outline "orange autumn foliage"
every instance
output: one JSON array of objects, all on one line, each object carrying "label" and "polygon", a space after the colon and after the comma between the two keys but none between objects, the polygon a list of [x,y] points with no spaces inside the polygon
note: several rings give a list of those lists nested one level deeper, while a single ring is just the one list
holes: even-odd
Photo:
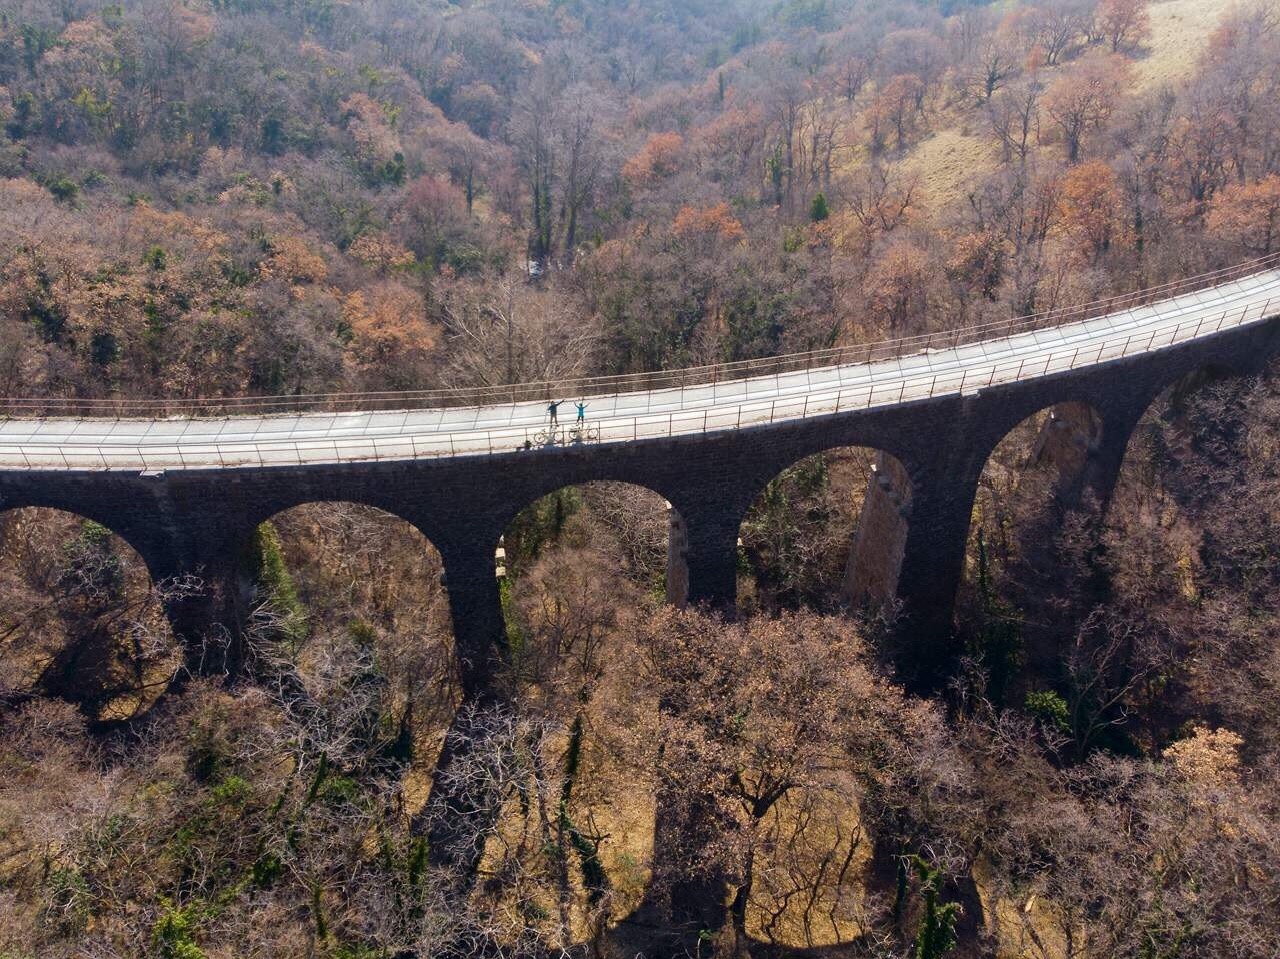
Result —
[{"label": "orange autumn foliage", "polygon": [[721,202],[712,206],[700,208],[685,206],[676,215],[672,228],[674,235],[683,240],[706,238],[727,242],[741,241],[746,235],[742,224],[732,213],[728,203]]},{"label": "orange autumn foliage", "polygon": [[343,318],[352,332],[352,345],[358,364],[371,367],[396,358],[405,353],[430,349],[435,343],[436,337],[419,294],[394,280],[385,280],[368,289],[354,291],[344,298],[342,306]]},{"label": "orange autumn foliage", "polygon": [[1239,244],[1251,253],[1262,256],[1268,255],[1280,245],[1280,175],[1272,174],[1255,183],[1229,186],[1215,196],[1206,221],[1207,230],[1229,242]]},{"label": "orange autumn foliage", "polygon": [[648,186],[669,176],[676,172],[684,145],[683,137],[673,132],[654,134],[640,151],[623,165],[622,174],[629,182],[636,186]]},{"label": "orange autumn foliage", "polygon": [[275,277],[294,284],[323,282],[326,278],[328,270],[325,258],[311,249],[306,242],[296,236],[286,236],[271,239],[272,255],[260,265],[260,272],[264,278]]},{"label": "orange autumn foliage", "polygon": [[928,303],[928,279],[929,255],[922,249],[908,242],[901,242],[890,248],[873,267],[868,275],[866,285],[870,311],[890,334],[897,335],[907,331],[910,326],[924,316]]},{"label": "orange autumn foliage", "polygon": [[1068,162],[1074,164],[1082,158],[1085,137],[1088,133],[1105,125],[1131,85],[1132,69],[1123,57],[1112,55],[1095,55],[1086,58],[1069,73],[1057,80],[1050,88],[1045,99],[1046,112],[1062,135]]},{"label": "orange autumn foliage", "polygon": [[1091,258],[1096,258],[1110,249],[1116,237],[1123,200],[1117,176],[1107,163],[1100,161],[1090,161],[1069,169],[1061,178],[1056,212],[1058,216],[1058,232],[1069,240],[1078,251]]}]

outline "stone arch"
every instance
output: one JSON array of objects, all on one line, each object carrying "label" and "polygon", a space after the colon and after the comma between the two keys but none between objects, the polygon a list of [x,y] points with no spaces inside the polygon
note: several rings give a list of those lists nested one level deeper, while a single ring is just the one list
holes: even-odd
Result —
[{"label": "stone arch", "polygon": [[[606,534],[609,548],[617,550],[616,563],[635,579],[650,578],[673,602],[682,603],[687,599],[687,570],[685,553],[688,525],[671,500],[653,484],[610,475],[565,482],[561,480],[547,483],[507,511],[501,533],[495,545],[495,564],[502,577],[516,577],[527,571],[545,547],[582,541],[583,531],[575,538],[572,526],[575,519],[598,523],[593,535]],[[672,584],[673,577],[681,580],[681,584]]]},{"label": "stone arch", "polygon": [[261,626],[264,608],[269,606],[271,629],[280,630],[298,650],[300,665],[306,660],[304,645],[318,639],[338,650],[352,645],[371,653],[405,734],[415,742],[436,742],[448,727],[462,698],[461,666],[444,555],[416,524],[398,514],[362,501],[334,499],[300,502],[260,519],[249,542],[242,545],[235,586],[239,617],[250,631]]},{"label": "stone arch", "polygon": [[974,540],[981,534],[986,549],[1001,553],[1002,560],[1012,560],[1018,550],[1011,524],[1032,514],[1046,521],[1038,527],[1042,533],[1058,523],[1065,512],[1078,507],[1088,498],[1107,499],[1113,478],[1104,477],[1100,468],[1106,441],[1110,439],[1107,419],[1097,407],[1081,398],[1065,398],[1030,411],[1015,407],[1008,418],[992,425],[969,525],[972,561]]},{"label": "stone arch", "polygon": [[1230,360],[1219,358],[1213,358],[1197,365],[1189,371],[1181,371],[1165,384],[1147,406],[1147,412],[1167,394],[1172,401],[1184,400],[1206,386],[1249,375],[1257,371],[1246,371],[1238,364]]},{"label": "stone arch", "polygon": [[390,496],[369,495],[366,489],[334,489],[323,491],[304,488],[282,488],[280,483],[270,488],[273,495],[256,497],[243,514],[238,528],[233,532],[236,548],[242,548],[260,525],[292,511],[309,507],[358,507],[379,512],[414,527],[421,536],[431,544],[436,543],[429,528],[424,528],[422,521]]},{"label": "stone arch", "polygon": [[69,515],[94,523],[110,531],[111,535],[123,542],[141,561],[152,579],[156,582],[171,574],[167,545],[155,523],[137,519],[126,512],[114,510],[96,497],[73,498],[37,495],[28,497],[6,499],[0,495],[0,522],[9,513],[25,510],[43,510],[53,513]]},{"label": "stone arch", "polygon": [[[755,594],[738,597],[746,607],[806,604],[881,609],[896,602],[917,488],[912,473],[900,458],[880,447],[855,443],[829,445],[790,462],[763,485],[739,518],[741,562],[754,576],[745,583]],[[797,580],[784,584],[776,582],[786,566],[796,571]]]},{"label": "stone arch", "polygon": [[[394,545],[406,561],[416,564],[415,572],[422,583],[442,587],[448,582],[443,552],[423,527],[400,511],[362,499],[334,498],[330,499],[308,499],[262,514],[255,514],[247,535],[242,535],[241,550],[249,546],[265,524],[275,527],[285,547],[299,557],[305,544],[313,552],[327,550],[331,559],[346,564],[352,587],[368,589],[373,585],[370,580],[387,560],[385,539],[393,536],[397,541]],[[388,605],[379,611],[392,616],[395,611]],[[448,609],[448,597],[442,592],[439,597]],[[363,571],[354,568],[357,563],[367,564]]]},{"label": "stone arch", "polygon": [[0,667],[10,694],[18,701],[33,696],[50,695],[75,703],[90,720],[102,723],[125,722],[147,712],[172,685],[183,658],[168,614],[166,593],[143,554],[113,528],[86,513],[49,506],[7,504],[0,512],[0,631],[7,641],[0,645]]},{"label": "stone arch", "polygon": [[1232,360],[1215,357],[1208,360],[1183,367],[1160,382],[1159,387],[1154,393],[1143,398],[1131,432],[1125,439],[1123,462],[1125,482],[1153,483],[1155,478],[1150,472],[1150,460],[1153,445],[1162,431],[1161,424],[1174,425],[1184,416],[1192,400],[1204,390],[1259,372]]},{"label": "stone arch", "polygon": [[[505,629],[511,652],[511,691],[538,712],[560,717],[573,743],[574,761],[565,770],[563,798],[582,793],[581,782],[607,789],[612,800],[591,812],[616,839],[613,847],[636,859],[644,855],[644,837],[656,830],[656,801],[646,784],[610,775],[600,730],[610,710],[602,708],[598,688],[627,687],[631,621],[652,609],[661,594],[672,602],[684,602],[688,583],[674,584],[672,576],[688,573],[684,520],[671,502],[650,485],[616,479],[591,478],[537,489],[506,527],[496,555]],[[529,814],[530,803],[511,801],[491,810],[494,819],[516,824]],[[577,808],[566,803],[562,815],[577,817]]]},{"label": "stone arch", "polygon": [[1061,638],[1056,628],[1067,621],[1071,593],[1063,579],[1064,544],[1086,542],[1081,518],[1100,518],[1115,484],[1116,449],[1122,450],[1129,426],[1110,406],[1101,408],[1080,398],[1079,391],[1064,392],[1055,397],[1031,396],[992,421],[980,449],[985,450],[969,514],[965,518],[965,547],[962,551],[956,613],[958,636],[985,674],[985,695],[1001,706],[1020,695],[1024,667],[1037,675],[1051,675],[1060,661]]}]

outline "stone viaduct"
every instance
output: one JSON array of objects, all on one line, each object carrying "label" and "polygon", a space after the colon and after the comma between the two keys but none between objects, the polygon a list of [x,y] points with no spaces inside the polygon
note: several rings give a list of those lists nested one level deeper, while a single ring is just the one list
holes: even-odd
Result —
[{"label": "stone viaduct", "polygon": [[[260,523],[291,507],[322,500],[371,505],[402,518],[420,530],[442,553],[466,695],[482,695],[504,631],[494,562],[495,548],[509,523],[528,504],[565,486],[607,480],[643,486],[664,496],[679,515],[669,582],[688,586],[673,599],[730,608],[735,600],[739,527],[754,498],[782,471],[813,453],[850,446],[873,448],[901,465],[881,470],[864,509],[864,526],[883,526],[888,532],[856,545],[850,567],[853,587],[874,598],[895,586],[904,610],[900,672],[909,685],[926,690],[943,674],[950,657],[950,613],[961,580],[972,510],[983,465],[1003,436],[1035,413],[1064,404],[1084,404],[1096,414],[1088,444],[1074,444],[1083,465],[1082,480],[1104,503],[1112,493],[1130,437],[1139,420],[1163,390],[1204,368],[1249,375],[1259,370],[1280,344],[1280,320],[1268,319],[1136,355],[970,392],[705,434],[456,457],[155,471],[0,468],[0,510],[42,506],[76,513],[110,528],[138,551],[156,580],[194,574],[213,584],[232,582],[240,553]],[[178,637],[192,638],[220,614],[206,602],[185,600],[169,611]]]}]

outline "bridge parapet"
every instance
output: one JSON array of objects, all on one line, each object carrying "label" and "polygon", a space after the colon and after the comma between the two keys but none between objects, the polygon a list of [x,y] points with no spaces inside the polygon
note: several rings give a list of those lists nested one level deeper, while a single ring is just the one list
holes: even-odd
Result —
[{"label": "bridge parapet", "polygon": [[518,383],[411,391],[149,399],[127,399],[120,397],[0,397],[0,415],[15,417],[77,417],[126,418],[271,416],[292,413],[397,411],[549,402],[556,398],[573,397],[597,398],[630,393],[665,391],[834,367],[867,365],[1013,337],[1022,334],[1061,327],[1222,286],[1280,268],[1280,252],[1268,256],[1140,290],[995,322],[884,340],[761,358],[660,371]]},{"label": "bridge parapet", "polygon": [[1239,277],[1223,284],[1074,323],[1024,331],[1011,336],[873,362],[831,366],[641,392],[623,392],[591,400],[589,420],[571,427],[551,427],[543,403],[385,412],[313,413],[261,417],[116,419],[18,418],[0,421],[0,468],[155,470],[300,466],[328,462],[388,461],[519,454],[536,456],[565,447],[607,446],[741,431],[759,427],[863,413],[969,395],[1015,384],[1033,384],[1168,351],[1264,323],[1280,310],[1280,269]]},{"label": "bridge parapet", "polygon": [[[769,414],[719,426],[724,408],[632,414],[597,422],[601,431],[635,429],[634,433],[591,443],[525,449],[512,444],[455,449],[456,455],[414,456],[403,435],[372,443],[374,455],[355,458],[258,457],[221,470],[217,459],[169,469],[169,460],[113,463],[109,457],[68,458],[51,466],[23,440],[0,448],[0,510],[31,506],[54,507],[89,517],[123,535],[158,577],[192,574],[227,581],[237,549],[265,518],[302,503],[340,500],[378,507],[412,522],[441,551],[460,648],[478,690],[503,634],[492,557],[502,531],[523,507],[562,487],[605,479],[649,488],[669,501],[681,519],[688,600],[727,607],[735,600],[738,529],[752,502],[774,477],[805,457],[838,447],[866,447],[895,458],[905,475],[899,496],[911,502],[897,593],[906,611],[904,671],[923,688],[942,672],[951,653],[949,627],[978,479],[991,452],[1009,430],[1037,412],[1066,402],[1088,403],[1102,418],[1100,437],[1090,450],[1090,486],[1104,502],[1116,480],[1132,428],[1166,386],[1207,365],[1249,374],[1261,368],[1280,343],[1269,300],[1254,287],[1280,281],[1279,276],[1237,289],[1230,295],[1252,297],[1224,313],[1216,297],[1201,293],[1192,318],[1155,315],[1140,336],[1103,324],[1102,343],[1063,342],[1047,333],[1037,375],[1001,377],[999,371],[1027,361],[976,349],[963,368],[946,373],[948,389],[913,390],[908,385],[944,374],[896,370],[896,380],[841,381],[826,384],[799,374],[802,391],[764,400],[728,394],[729,409],[773,408]],[[689,415],[701,421],[688,431],[670,427]],[[669,425],[642,431],[631,422]],[[1181,337],[1171,333],[1181,327],[1197,333]],[[531,427],[514,426],[513,438]]]}]

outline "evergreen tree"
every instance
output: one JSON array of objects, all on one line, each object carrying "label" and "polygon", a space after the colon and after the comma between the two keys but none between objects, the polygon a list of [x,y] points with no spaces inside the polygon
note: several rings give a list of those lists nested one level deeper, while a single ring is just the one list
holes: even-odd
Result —
[{"label": "evergreen tree", "polygon": [[941,959],[957,945],[955,926],[960,914],[959,903],[940,903],[941,870],[930,867],[921,857],[915,856],[913,861],[921,883],[921,893],[925,902],[925,911],[918,930],[912,953],[913,959]]}]

